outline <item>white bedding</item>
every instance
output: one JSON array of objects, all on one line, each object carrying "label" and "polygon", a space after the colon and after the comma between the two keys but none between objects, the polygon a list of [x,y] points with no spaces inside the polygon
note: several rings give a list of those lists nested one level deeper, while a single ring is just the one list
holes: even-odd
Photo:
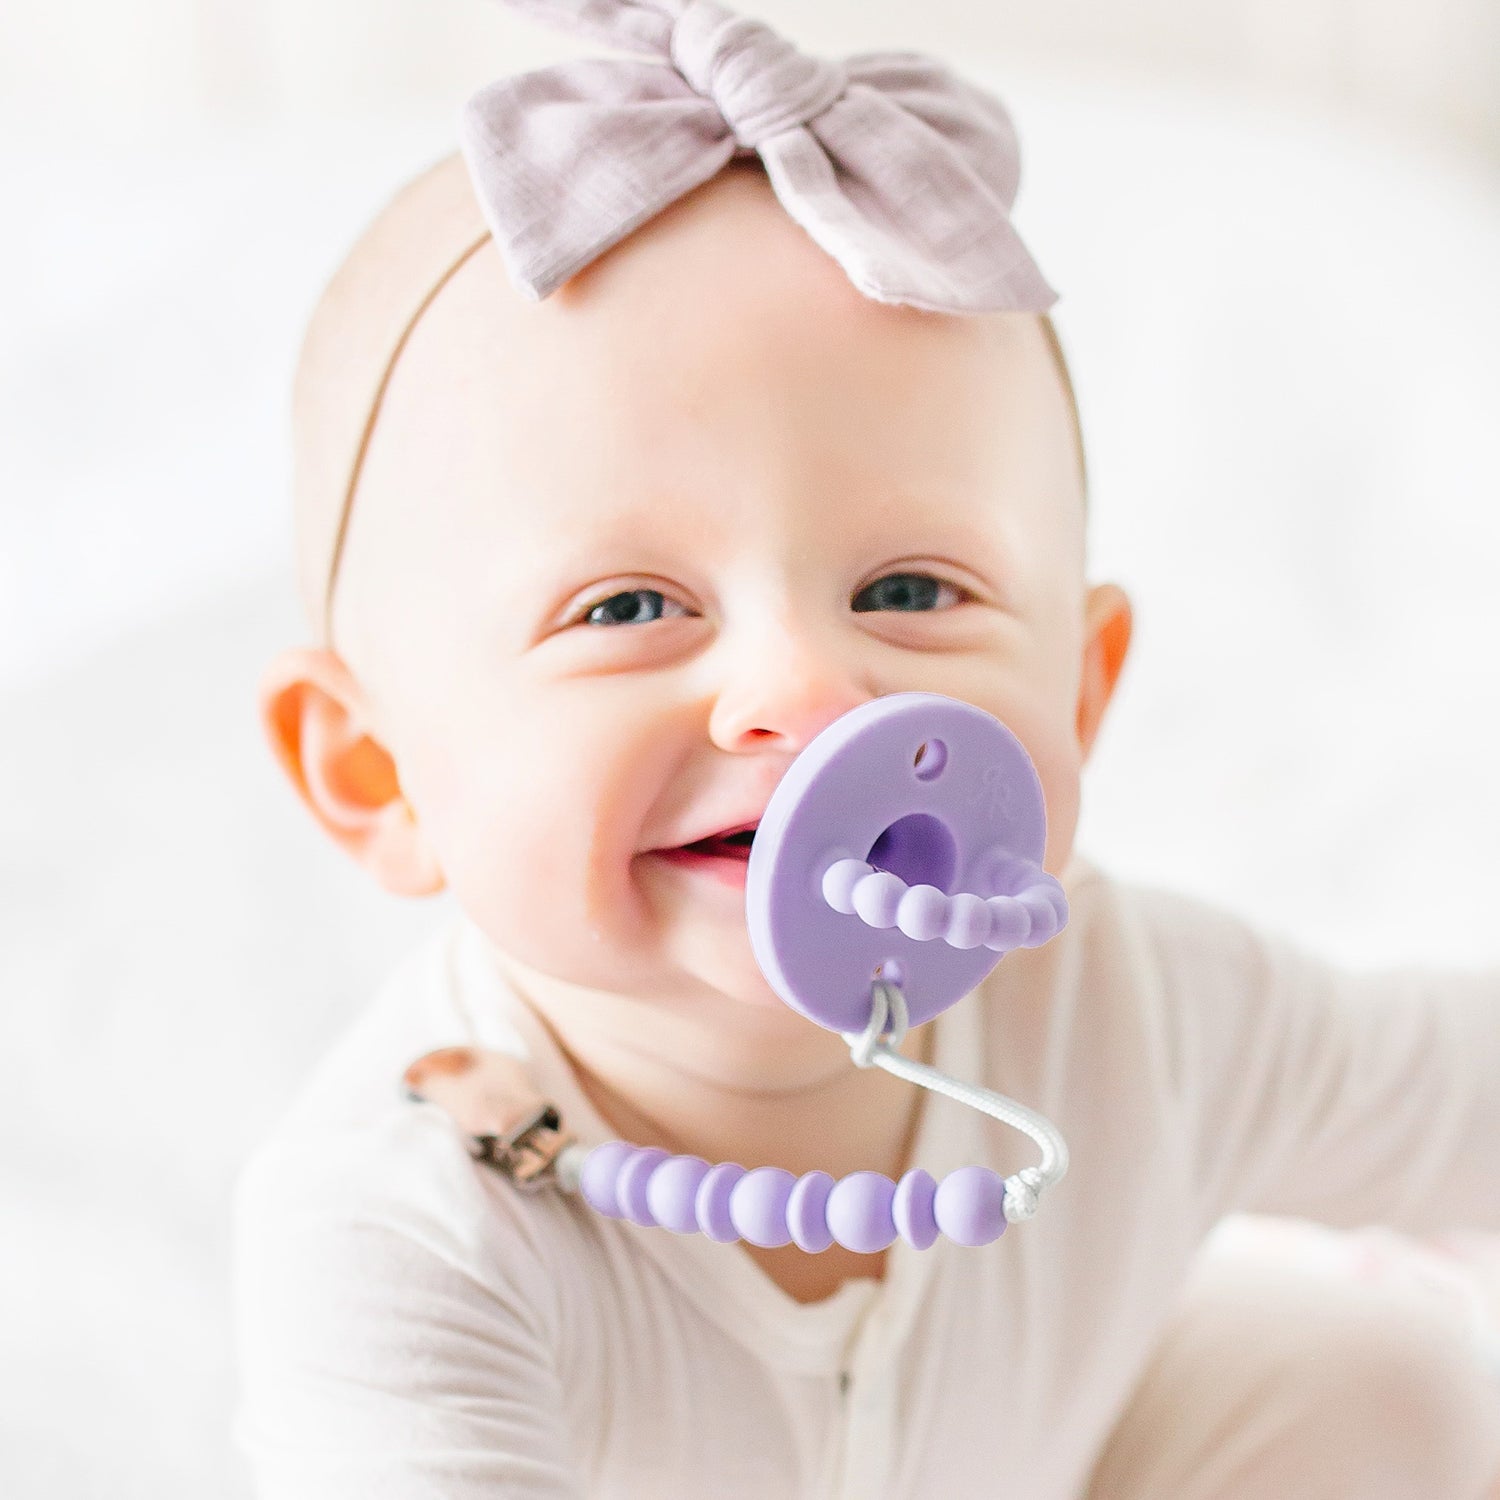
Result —
[{"label": "white bedding", "polygon": [[[0,913],[0,1048],[11,1077],[0,1098],[0,1492],[52,1500],[231,1497],[246,1493],[226,1436],[233,1377],[225,1302],[225,1192],[238,1162],[375,979],[438,911],[382,897],[315,831],[279,780],[253,718],[253,681],[265,657],[298,635],[285,547],[285,392],[299,323],[341,246],[390,187],[447,148],[448,123],[212,141],[168,159],[12,156],[0,160],[6,201],[34,207],[0,243],[0,280],[13,300],[0,350]],[[1221,100],[1091,80],[998,74],[1026,143],[1020,222],[1054,285],[1091,435],[1097,565],[1136,597],[1136,651],[1088,778],[1081,842],[1108,866],[1220,898],[1355,962],[1497,962],[1500,798],[1496,777],[1500,411],[1500,188],[1475,165]]]}]

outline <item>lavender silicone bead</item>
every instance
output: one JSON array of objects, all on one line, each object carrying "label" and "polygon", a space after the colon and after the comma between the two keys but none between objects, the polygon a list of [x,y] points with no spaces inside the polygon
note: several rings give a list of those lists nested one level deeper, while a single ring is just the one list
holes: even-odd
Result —
[{"label": "lavender silicone bead", "polygon": [[1025,946],[1032,947],[1039,946],[1052,938],[1059,931],[1058,915],[1054,905],[1045,889],[1034,887],[1018,895],[1016,899],[1030,913],[1032,924],[1031,931],[1025,942]]},{"label": "lavender silicone bead", "polygon": [[1057,918],[1057,930],[1061,931],[1067,922],[1069,914],[1069,906],[1065,890],[1060,882],[1053,880],[1045,888]]},{"label": "lavender silicone bead", "polygon": [[721,1162],[710,1167],[700,1183],[695,1199],[695,1214],[698,1226],[707,1237],[718,1242],[726,1243],[738,1240],[739,1234],[730,1215],[729,1200],[733,1188],[747,1171],[742,1165],[732,1162]]},{"label": "lavender silicone bead", "polygon": [[906,883],[893,873],[877,870],[857,883],[853,891],[852,902],[855,911],[866,924],[873,928],[886,929],[895,925],[899,903],[907,888]]},{"label": "lavender silicone bead", "polygon": [[695,1156],[676,1155],[659,1164],[650,1175],[646,1190],[647,1206],[658,1224],[677,1233],[696,1233],[699,1228],[695,1212],[696,1193],[709,1168],[708,1162]]},{"label": "lavender silicone bead", "polygon": [[840,1245],[859,1253],[874,1253],[885,1249],[896,1237],[897,1232],[891,1209],[896,1184],[882,1174],[871,1171],[858,1171],[838,1180],[831,1190],[826,1210],[829,1229]]},{"label": "lavender silicone bead", "polygon": [[952,896],[945,940],[954,947],[967,950],[979,946],[989,934],[991,926],[991,913],[983,898],[969,892],[959,892]]},{"label": "lavender silicone bead", "polygon": [[937,1186],[934,1178],[922,1168],[913,1168],[905,1173],[898,1182],[892,1200],[892,1217],[898,1231],[905,1240],[919,1250],[926,1250],[937,1240],[939,1231],[933,1205]]},{"label": "lavender silicone bead", "polygon": [[1013,896],[1001,895],[988,898],[986,905],[991,914],[991,933],[985,944],[990,948],[1007,951],[1021,945],[1032,932],[1032,918],[1029,909]]},{"label": "lavender silicone bead", "polygon": [[793,1241],[802,1249],[810,1253],[821,1253],[832,1245],[834,1238],[827,1221],[827,1204],[835,1180],[827,1171],[815,1170],[802,1175],[793,1186],[786,1205],[786,1221]]},{"label": "lavender silicone bead", "polygon": [[616,1197],[623,1217],[643,1227],[655,1227],[657,1222],[649,1207],[647,1192],[650,1176],[659,1163],[664,1162],[670,1153],[659,1147],[637,1147],[619,1169],[616,1182]]},{"label": "lavender silicone bead", "polygon": [[861,860],[847,858],[831,864],[822,878],[822,892],[825,899],[832,908],[843,915],[854,914],[853,891],[858,882],[871,872],[871,866]]},{"label": "lavender silicone bead", "polygon": [[629,1142],[612,1140],[590,1150],[581,1169],[579,1186],[581,1195],[597,1211],[611,1218],[623,1217],[616,1194],[616,1182],[621,1167],[635,1149]]},{"label": "lavender silicone bead", "polygon": [[787,1202],[796,1180],[792,1172],[773,1166],[761,1166],[746,1172],[732,1188],[729,1199],[730,1218],[741,1238],[759,1247],[774,1248],[789,1244],[791,1237],[786,1220]]},{"label": "lavender silicone bead", "polygon": [[949,903],[947,896],[937,887],[929,884],[917,884],[910,887],[902,897],[897,907],[896,924],[905,935],[919,941],[930,941],[941,936],[946,926]]},{"label": "lavender silicone bead", "polygon": [[1006,1225],[1003,1208],[1004,1179],[989,1169],[981,1166],[965,1166],[948,1174],[936,1188],[933,1207],[938,1227],[946,1237],[961,1245],[976,1246],[990,1243],[1004,1232]]}]

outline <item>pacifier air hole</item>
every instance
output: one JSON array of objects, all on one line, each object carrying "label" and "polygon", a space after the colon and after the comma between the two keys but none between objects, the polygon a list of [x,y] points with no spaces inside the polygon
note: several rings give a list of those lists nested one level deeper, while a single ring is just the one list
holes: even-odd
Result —
[{"label": "pacifier air hole", "polygon": [[941,773],[947,762],[947,747],[943,740],[934,738],[926,741],[919,745],[914,758],[914,773],[919,780],[932,781]]},{"label": "pacifier air hole", "polygon": [[909,885],[925,884],[934,886],[946,894],[953,894],[951,885],[957,862],[957,844],[947,825],[933,815],[925,812],[914,812],[899,818],[879,835],[864,858],[875,869],[888,871]]}]

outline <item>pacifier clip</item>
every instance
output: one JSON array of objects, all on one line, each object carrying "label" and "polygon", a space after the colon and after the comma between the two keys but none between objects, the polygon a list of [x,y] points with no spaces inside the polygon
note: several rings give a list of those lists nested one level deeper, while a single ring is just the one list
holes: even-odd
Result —
[{"label": "pacifier clip", "polygon": [[976,1109],[1032,1137],[1042,1161],[1005,1177],[982,1165],[960,1167],[938,1181],[918,1166],[895,1180],[876,1172],[793,1174],[779,1167],[717,1163],[615,1140],[587,1149],[566,1131],[558,1108],[538,1095],[519,1059],[492,1049],[449,1047],[424,1055],[402,1078],[408,1099],[439,1104],[457,1120],[474,1154],[529,1193],[548,1185],[580,1194],[598,1213],[637,1224],[773,1248],[793,1243],[813,1254],[837,1244],[858,1253],[878,1253],[899,1237],[924,1250],[942,1236],[969,1247],[985,1244],[1036,1213],[1042,1193],[1068,1170],[1067,1144],[1049,1120],[1015,1101],[899,1054],[904,1035],[970,993],[1007,951],[1043,945],[1065,926],[1069,908],[1060,882],[1042,869],[1046,822],[1040,781],[1024,746],[1000,721],[972,704],[930,693],[898,693],[871,700],[840,717],[805,747],[775,789],[752,843],[746,879],[747,926],[760,970],[782,999],[817,1024],[839,1031],[857,1067],[875,1066]]}]

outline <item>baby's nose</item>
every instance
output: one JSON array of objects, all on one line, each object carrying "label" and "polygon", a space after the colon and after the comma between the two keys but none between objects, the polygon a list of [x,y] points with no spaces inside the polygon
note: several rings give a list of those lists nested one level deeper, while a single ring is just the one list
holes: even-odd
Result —
[{"label": "baby's nose", "polygon": [[836,652],[803,639],[784,635],[758,644],[725,675],[710,720],[710,737],[723,748],[737,750],[775,742],[777,747],[794,756],[835,720],[880,693],[861,668],[841,659]]}]

